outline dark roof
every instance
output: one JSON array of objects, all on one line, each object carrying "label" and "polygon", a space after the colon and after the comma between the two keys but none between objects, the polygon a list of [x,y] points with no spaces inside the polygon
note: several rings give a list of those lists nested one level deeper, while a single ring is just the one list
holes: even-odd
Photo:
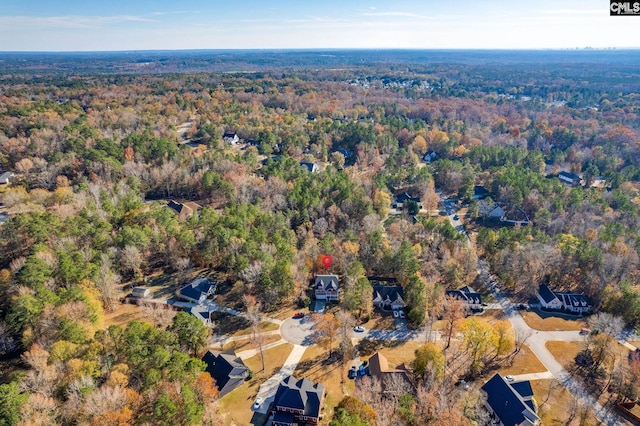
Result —
[{"label": "dark roof", "polygon": [[533,422],[540,419],[537,415],[513,386],[511,386],[500,374],[495,374],[481,389],[487,393],[487,402],[496,415],[505,426],[513,426],[521,424],[527,419]]},{"label": "dark roof", "polygon": [[209,351],[204,355],[202,359],[207,365],[206,370],[214,379],[220,392],[219,396],[222,397],[242,384],[248,375],[249,369],[244,364],[242,360],[237,356],[233,350],[229,350],[222,352],[213,352]]},{"label": "dark roof", "polygon": [[233,138],[237,136],[238,135],[234,132],[225,132],[224,131],[223,138]]},{"label": "dark roof", "polygon": [[216,285],[212,283],[209,279],[202,278],[200,279],[195,279],[190,283],[180,289],[180,295],[193,300],[199,300],[203,294],[207,295],[215,291]]},{"label": "dark roof", "polygon": [[477,198],[482,198],[486,197],[491,194],[490,193],[487,189],[482,186],[476,185],[475,185],[473,189],[474,189],[474,196]]},{"label": "dark roof", "polygon": [[567,172],[561,171],[558,176],[562,176],[572,180],[581,180],[580,176],[577,176],[579,175],[573,173]]},{"label": "dark roof", "polygon": [[398,297],[403,298],[403,287],[399,286],[377,285],[372,286],[373,292],[373,296],[374,300],[377,296],[380,296],[382,300],[389,298],[392,302],[398,299]]},{"label": "dark roof", "polygon": [[419,197],[414,197],[409,194],[405,192],[396,196],[396,202],[401,203],[403,203],[409,200],[411,200],[419,203],[422,199]]},{"label": "dark roof", "polygon": [[530,381],[526,380],[524,381],[515,382],[511,383],[511,385],[514,389],[520,395],[524,398],[529,398],[534,396],[534,395]]},{"label": "dark roof", "polygon": [[473,288],[466,286],[458,290],[448,290],[444,293],[448,296],[456,298],[456,299],[464,301],[469,304],[482,304],[481,294],[477,293]]},{"label": "dark roof", "polygon": [[280,384],[276,392],[274,399],[274,404],[277,411],[282,411],[278,408],[290,408],[296,410],[302,410],[304,416],[319,418],[321,405],[324,395],[325,387],[318,383],[314,383],[309,380],[304,378],[299,380],[292,376],[287,376]]},{"label": "dark roof", "polygon": [[546,284],[540,284],[539,291],[540,292],[538,292],[543,299],[546,303],[549,303],[555,299],[556,299],[556,295],[552,292]]},{"label": "dark roof", "polygon": [[315,290],[336,291],[338,290],[339,280],[338,276],[334,275],[316,275],[314,288]]},{"label": "dark roof", "polygon": [[590,306],[590,302],[589,298],[585,295],[581,294],[569,293],[563,293],[557,292],[556,295],[566,306],[572,306],[575,308],[585,308]]}]

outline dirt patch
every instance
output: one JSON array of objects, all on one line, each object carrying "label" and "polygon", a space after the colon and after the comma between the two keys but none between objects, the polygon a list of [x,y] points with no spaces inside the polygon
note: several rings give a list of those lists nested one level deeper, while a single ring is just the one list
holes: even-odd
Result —
[{"label": "dirt patch", "polygon": [[530,311],[521,311],[522,316],[526,322],[531,328],[542,331],[576,331],[581,329],[587,327],[585,319],[581,317],[576,318],[566,317],[562,317],[558,314],[535,310]]},{"label": "dirt patch", "polygon": [[147,311],[144,307],[131,304],[117,304],[113,312],[105,312],[103,323],[104,327],[106,328],[112,325],[127,326],[125,325],[132,321],[142,321],[152,323],[152,322],[148,315]]}]

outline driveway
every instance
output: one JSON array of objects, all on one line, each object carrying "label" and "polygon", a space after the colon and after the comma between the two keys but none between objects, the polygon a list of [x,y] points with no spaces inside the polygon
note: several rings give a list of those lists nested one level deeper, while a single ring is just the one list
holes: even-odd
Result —
[{"label": "driveway", "polygon": [[311,339],[312,330],[311,329],[314,324],[308,315],[303,318],[299,319],[290,318],[283,321],[280,327],[280,333],[283,339],[287,340],[287,341],[296,345],[309,346],[313,343]]},{"label": "driveway", "polygon": [[[585,338],[576,331],[538,331],[531,328],[524,320],[513,304],[500,290],[496,284],[489,287],[497,302],[504,311],[512,325],[517,336],[530,336],[525,340],[531,350],[554,378],[572,394],[583,407],[591,407],[599,421],[609,426],[624,425],[615,414],[607,410],[593,397],[585,390],[583,386],[568,373],[545,346],[547,341],[556,340],[581,340]],[[478,269],[481,279],[490,280],[487,262],[478,260]]]}]

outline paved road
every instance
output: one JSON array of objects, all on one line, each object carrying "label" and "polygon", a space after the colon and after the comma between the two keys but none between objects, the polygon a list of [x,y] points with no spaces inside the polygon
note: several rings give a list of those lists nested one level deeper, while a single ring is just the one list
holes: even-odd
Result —
[{"label": "paved road", "polygon": [[[553,331],[547,332],[534,330],[528,325],[509,299],[501,292],[497,286],[490,286],[491,290],[497,302],[503,309],[518,336],[529,336],[526,342],[533,352],[556,380],[570,392],[583,407],[591,407],[595,415],[600,422],[609,426],[624,425],[615,414],[607,410],[593,397],[585,390],[583,385],[572,378],[546,347],[546,342],[552,340],[581,340],[585,338],[576,331]],[[479,259],[477,268],[481,278],[488,279],[489,275],[487,263]]]}]

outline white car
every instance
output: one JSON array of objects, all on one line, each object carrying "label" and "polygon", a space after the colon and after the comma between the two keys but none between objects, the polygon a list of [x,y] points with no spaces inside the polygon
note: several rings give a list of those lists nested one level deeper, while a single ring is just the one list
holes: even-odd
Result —
[{"label": "white car", "polygon": [[514,381],[514,376],[510,375],[506,375],[508,376],[505,376],[505,379],[510,382],[513,381]]},{"label": "white car", "polygon": [[263,399],[262,397],[257,397],[253,405],[253,409],[259,409],[262,403]]},{"label": "white car", "polygon": [[355,332],[363,332],[365,331],[365,327],[361,326],[356,326],[354,329]]}]

